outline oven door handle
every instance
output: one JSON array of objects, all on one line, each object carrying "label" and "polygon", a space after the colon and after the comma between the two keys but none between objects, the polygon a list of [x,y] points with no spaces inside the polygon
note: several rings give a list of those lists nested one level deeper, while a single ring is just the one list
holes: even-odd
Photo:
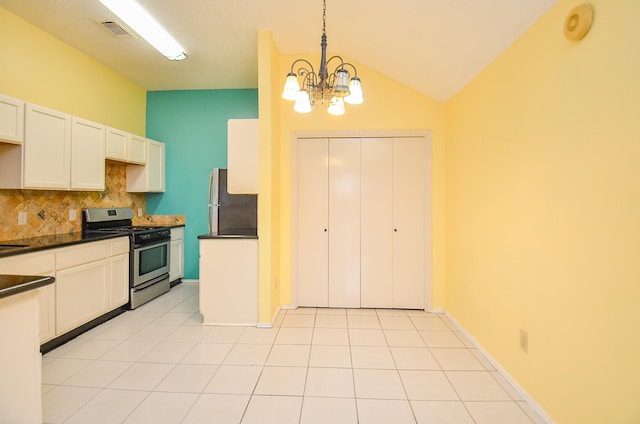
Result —
[{"label": "oven door handle", "polygon": [[134,244],[134,249],[142,250],[146,250],[147,248],[151,248],[158,245],[165,244],[170,244],[170,238],[162,238],[164,239],[157,240],[151,243],[142,243]]},{"label": "oven door handle", "polygon": [[158,282],[168,278],[169,277],[168,273],[167,273],[153,279],[137,286],[135,286],[132,288],[134,292],[145,289],[146,288],[157,283]]}]

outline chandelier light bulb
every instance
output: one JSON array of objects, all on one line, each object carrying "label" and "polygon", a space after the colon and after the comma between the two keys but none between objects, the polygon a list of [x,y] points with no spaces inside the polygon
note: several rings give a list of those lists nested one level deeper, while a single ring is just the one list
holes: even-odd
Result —
[{"label": "chandelier light bulb", "polygon": [[329,114],[336,115],[342,115],[345,113],[345,109],[344,102],[342,97],[334,96],[331,100],[329,106],[327,110]]},{"label": "chandelier light bulb", "polygon": [[344,98],[346,103],[355,105],[363,103],[363,97],[361,83],[360,79],[356,77],[351,79],[349,86],[350,94]]},{"label": "chandelier light bulb", "polygon": [[287,76],[282,94],[282,98],[288,100],[296,100],[300,91],[300,86],[297,77],[295,73],[289,73]]},{"label": "chandelier light bulb", "polygon": [[310,100],[309,93],[305,90],[303,90],[298,92],[294,106],[294,111],[301,113],[308,113],[312,111],[312,108]]}]

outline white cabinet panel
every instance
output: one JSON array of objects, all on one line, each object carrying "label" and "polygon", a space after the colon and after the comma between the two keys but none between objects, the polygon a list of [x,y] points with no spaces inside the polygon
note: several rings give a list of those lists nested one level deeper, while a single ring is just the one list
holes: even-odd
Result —
[{"label": "white cabinet panel", "polygon": [[105,138],[106,130],[103,125],[92,122],[80,118],[72,117],[71,167],[71,190],[84,190],[103,191],[105,187]]},{"label": "white cabinet panel", "polygon": [[171,247],[170,252],[171,256],[170,261],[170,281],[172,282],[184,277],[184,229],[182,226],[177,228],[171,228]]},{"label": "white cabinet panel", "polygon": [[25,102],[4,95],[0,95],[0,141],[16,144],[22,144],[24,139],[24,110]]},{"label": "white cabinet panel", "polygon": [[115,309],[129,302],[129,254],[121,254],[121,255],[110,257],[109,262],[109,310]]},{"label": "white cabinet panel", "polygon": [[25,114],[24,173],[24,188],[45,189],[70,189],[70,157],[71,135],[71,116],[63,113],[32,104],[27,104]]},{"label": "white cabinet panel", "polygon": [[318,306],[325,307],[329,306],[328,291],[328,156],[328,139],[305,139],[299,143],[298,148],[298,259],[298,305],[303,306]]},{"label": "white cabinet panel", "polygon": [[146,155],[147,161],[146,165],[127,165],[126,183],[127,187],[126,192],[164,192],[165,188],[165,147],[164,143],[151,140],[146,140]]},{"label": "white cabinet panel", "polygon": [[79,326],[107,312],[109,307],[108,274],[109,261],[106,259],[58,271],[56,275],[56,329],[58,334],[62,334]]},{"label": "white cabinet panel", "polygon": [[[55,276],[55,255],[50,252],[41,252],[9,257],[0,259],[0,274],[46,275],[49,276]],[[37,289],[39,295],[40,321],[40,343],[44,343],[55,337],[55,283]]]},{"label": "white cabinet panel", "polygon": [[360,307],[360,144],[359,140],[332,138],[329,142],[329,171],[328,186],[329,240],[328,244],[329,292],[329,307]]},{"label": "white cabinet panel", "polygon": [[426,169],[425,162],[425,144],[423,138],[398,138],[393,140],[393,224],[394,230],[393,237],[393,308],[414,308],[421,309],[425,307],[425,215],[425,194],[424,185]]},{"label": "white cabinet panel", "polygon": [[128,148],[127,161],[130,163],[134,163],[143,165],[147,163],[147,140],[146,138],[134,135],[129,135],[128,142]]},{"label": "white cabinet panel", "polygon": [[256,325],[258,318],[258,239],[207,239],[200,241],[200,289],[199,302],[204,324]]},{"label": "white cabinet panel", "polygon": [[106,151],[105,155],[107,160],[108,159],[126,162],[128,159],[128,144],[129,146],[128,138],[129,136],[126,132],[112,128],[106,128]]},{"label": "white cabinet panel", "polygon": [[392,185],[393,159],[393,140],[389,138],[362,139],[361,146],[361,298],[361,306],[367,308],[375,308],[390,307],[393,296],[392,255],[393,231],[392,227],[393,219]]},{"label": "white cabinet panel", "polygon": [[227,189],[230,194],[258,194],[258,148],[259,134],[258,119],[230,119],[228,122],[228,141],[227,145],[228,155],[228,174]]}]

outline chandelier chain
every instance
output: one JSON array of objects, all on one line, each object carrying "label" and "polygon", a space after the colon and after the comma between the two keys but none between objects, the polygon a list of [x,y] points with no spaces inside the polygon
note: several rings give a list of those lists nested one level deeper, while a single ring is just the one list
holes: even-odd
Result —
[{"label": "chandelier chain", "polygon": [[326,0],[323,0],[323,35],[326,35]]}]

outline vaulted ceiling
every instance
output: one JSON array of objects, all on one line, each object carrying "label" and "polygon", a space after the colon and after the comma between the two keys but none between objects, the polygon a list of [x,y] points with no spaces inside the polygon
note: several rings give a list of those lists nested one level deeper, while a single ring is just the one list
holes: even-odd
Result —
[{"label": "vaulted ceiling", "polygon": [[[97,0],[0,0],[3,7],[108,66],[148,90],[257,88],[257,30],[270,30],[281,53],[320,55],[320,40],[322,25],[322,0],[137,0],[187,49],[188,59],[181,62],[168,61],[138,36],[117,38],[99,23],[105,20],[118,20]],[[421,92],[445,102],[498,56],[558,0],[413,0],[383,1],[327,0],[327,19],[328,53],[341,55],[380,72]]]}]

